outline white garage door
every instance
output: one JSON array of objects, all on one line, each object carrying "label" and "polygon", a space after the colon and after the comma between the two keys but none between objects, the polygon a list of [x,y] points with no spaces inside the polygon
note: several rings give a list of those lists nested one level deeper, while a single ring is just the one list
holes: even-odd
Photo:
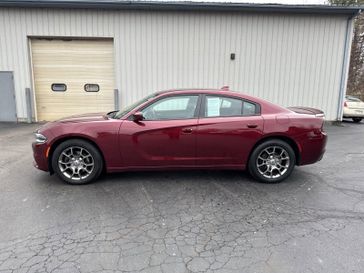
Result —
[{"label": "white garage door", "polygon": [[76,114],[95,112],[104,112],[113,110],[114,106],[114,97],[113,93],[114,85],[113,40],[56,40],[34,39],[31,41],[32,59],[34,78],[37,116],[38,121],[49,121]]}]

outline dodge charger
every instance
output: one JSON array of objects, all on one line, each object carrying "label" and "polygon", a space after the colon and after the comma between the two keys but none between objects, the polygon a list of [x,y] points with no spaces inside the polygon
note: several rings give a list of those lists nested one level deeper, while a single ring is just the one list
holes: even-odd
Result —
[{"label": "dodge charger", "polygon": [[36,168],[56,175],[66,182],[72,184],[85,184],[95,180],[104,172],[113,172],[147,170],[222,169],[248,170],[252,177],[259,181],[269,183],[279,182],[289,177],[295,166],[311,164],[320,160],[325,152],[326,134],[323,129],[324,115],[322,111],[306,107],[295,107],[285,108],[261,99],[229,90],[226,87],[218,90],[204,89],[172,90],[157,92],[121,110],[107,113],[98,113],[73,116],[45,124],[35,132],[35,140],[32,146],[35,160],[34,164]]}]

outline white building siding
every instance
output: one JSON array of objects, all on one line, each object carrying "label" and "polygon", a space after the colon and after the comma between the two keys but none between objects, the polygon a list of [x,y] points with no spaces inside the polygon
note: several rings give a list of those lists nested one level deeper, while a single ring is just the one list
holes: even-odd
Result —
[{"label": "white building siding", "polygon": [[[30,63],[29,40],[30,36],[73,37],[108,37],[114,39],[115,61],[115,88],[120,90],[121,106],[126,105],[154,91],[173,88],[194,87],[208,87],[217,88],[227,84],[232,89],[261,97],[284,106],[301,105],[324,109],[328,120],[335,120],[337,116],[339,95],[347,21],[346,16],[304,15],[243,13],[116,11],[99,10],[35,9],[0,8],[0,70],[14,72],[18,118],[22,119],[26,118],[25,87],[32,87]],[[235,61],[230,60],[230,53],[236,53]]]}]

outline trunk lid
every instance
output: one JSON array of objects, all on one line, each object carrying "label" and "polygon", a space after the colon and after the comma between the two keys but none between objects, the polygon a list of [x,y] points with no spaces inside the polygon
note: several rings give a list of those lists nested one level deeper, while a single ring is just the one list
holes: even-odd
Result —
[{"label": "trunk lid", "polygon": [[348,100],[347,99],[346,104],[349,109],[357,109],[364,110],[364,102],[358,101],[352,101]]},{"label": "trunk lid", "polygon": [[293,106],[295,107],[288,107],[286,108],[296,113],[300,114],[304,114],[313,115],[317,117],[324,117],[324,112],[321,110],[315,108],[307,107],[297,106]]}]

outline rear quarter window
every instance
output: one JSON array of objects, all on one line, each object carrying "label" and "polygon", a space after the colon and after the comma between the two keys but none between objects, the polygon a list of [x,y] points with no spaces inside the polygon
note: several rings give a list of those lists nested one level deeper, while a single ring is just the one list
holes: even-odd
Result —
[{"label": "rear quarter window", "polygon": [[211,96],[207,95],[205,98],[205,106],[204,117],[222,117],[245,116],[252,116],[260,114],[260,108],[259,104],[252,102],[247,101],[243,99],[236,98],[224,96],[217,96],[213,95]]}]

